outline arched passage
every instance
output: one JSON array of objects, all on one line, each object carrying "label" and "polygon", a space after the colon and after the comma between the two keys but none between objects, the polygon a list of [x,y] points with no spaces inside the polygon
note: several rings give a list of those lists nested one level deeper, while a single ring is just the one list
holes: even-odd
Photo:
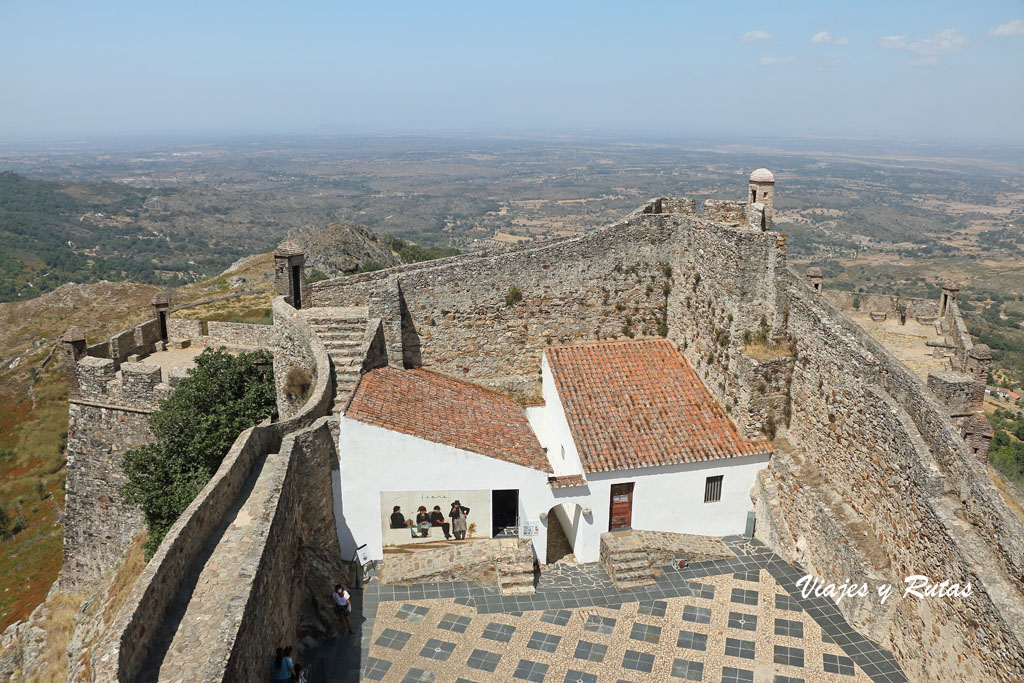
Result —
[{"label": "arched passage", "polygon": [[546,564],[552,564],[573,553],[577,534],[580,526],[581,508],[577,503],[562,503],[554,505],[548,512],[547,519]]}]

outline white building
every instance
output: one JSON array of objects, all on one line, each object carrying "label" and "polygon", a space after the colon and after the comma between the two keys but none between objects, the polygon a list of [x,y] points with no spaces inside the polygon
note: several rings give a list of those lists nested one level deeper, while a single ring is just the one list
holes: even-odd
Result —
[{"label": "white building", "polygon": [[364,375],[340,424],[339,451],[342,466],[335,488],[335,504],[343,553],[349,556],[364,543],[371,558],[382,558],[384,546],[443,539],[442,528],[432,528],[425,539],[407,528],[391,529],[390,517],[396,504],[405,518],[414,518],[421,504],[429,513],[436,504],[446,517],[454,500],[470,508],[471,538],[515,533],[532,537],[539,562],[546,563],[548,522],[555,514],[579,562],[598,561],[601,533],[626,528],[717,536],[743,533],[751,503],[749,495],[757,471],[766,466],[772,450],[766,440],[745,441],[681,354],[666,339],[599,342],[547,347],[541,364],[543,405],[525,409],[499,393],[427,370],[378,369]]}]

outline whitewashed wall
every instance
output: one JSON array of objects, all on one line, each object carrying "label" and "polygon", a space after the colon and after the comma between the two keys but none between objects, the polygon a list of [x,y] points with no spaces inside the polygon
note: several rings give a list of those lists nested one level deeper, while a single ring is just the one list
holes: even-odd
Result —
[{"label": "whitewashed wall", "polygon": [[[381,491],[430,491],[519,489],[520,522],[536,522],[556,504],[564,505],[559,517],[580,563],[599,560],[600,535],[608,530],[611,484],[634,482],[632,526],[637,529],[715,536],[741,534],[745,529],[747,512],[752,509],[750,493],[757,472],[768,464],[768,456],[752,456],[616,472],[587,474],[587,486],[553,490],[548,486],[546,473],[341,417],[339,444],[341,470],[334,474],[335,513],[343,555],[350,558],[356,546],[366,542],[370,558],[381,560],[383,539],[380,504]],[[561,447],[556,440],[570,434],[557,394],[545,397],[546,405],[529,416],[543,445]],[[718,503],[704,503],[705,478],[723,475],[722,496]],[[571,437],[566,444],[566,460],[556,470],[566,474],[579,472],[579,458]],[[547,523],[540,523],[532,544],[540,563],[546,563]],[[545,387],[552,386],[549,370]],[[561,457],[550,458],[554,467]]]},{"label": "whitewashed wall", "polygon": [[[743,533],[746,525],[747,511],[753,510],[750,495],[757,471],[766,467],[769,457],[765,455],[744,457],[614,472],[584,474],[589,484],[583,489],[564,489],[554,492],[555,499],[565,504],[559,518],[573,544],[576,557],[581,562],[595,561],[599,558],[600,534],[608,531],[611,484],[634,482],[632,514],[632,527],[637,529],[717,536]],[[544,405],[527,409],[527,415],[557,475],[582,473],[582,464],[545,354],[542,363],[542,393]],[[706,477],[723,475],[721,501],[714,503],[703,503]],[[577,515],[571,506],[573,502],[592,510],[592,515]],[[561,450],[564,445],[566,457],[561,459]]]},{"label": "whitewashed wall", "polygon": [[527,417],[542,447],[546,448],[549,461],[556,476],[562,476],[572,474],[581,474],[583,470],[575,442],[572,436],[564,410],[554,382],[546,352],[542,358],[542,390],[543,406],[528,407],[526,411]]},{"label": "whitewashed wall", "polygon": [[[419,438],[369,425],[341,416],[340,421],[339,448],[340,471],[334,474],[335,513],[343,556],[349,559],[357,545],[366,544],[371,559],[382,559],[381,491],[401,490],[431,491],[519,489],[520,521],[538,521],[541,512],[546,512],[553,503],[546,473]],[[533,539],[542,562],[547,545],[545,527],[541,524],[541,535]],[[471,514],[470,521],[480,522],[476,514]],[[489,526],[490,512],[488,503],[487,520]]]}]

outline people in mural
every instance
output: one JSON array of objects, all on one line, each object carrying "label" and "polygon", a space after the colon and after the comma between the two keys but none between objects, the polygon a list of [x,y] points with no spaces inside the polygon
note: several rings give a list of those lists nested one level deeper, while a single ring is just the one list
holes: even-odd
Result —
[{"label": "people in mural", "polygon": [[419,506],[416,518],[416,525],[420,533],[420,536],[424,538],[428,536],[430,527],[433,526],[429,514],[428,514],[425,506]]},{"label": "people in mural", "polygon": [[445,539],[451,539],[450,528],[450,524],[446,521],[443,513],[439,505],[435,505],[430,515],[430,519],[432,526],[442,528]]},{"label": "people in mural", "polygon": [[451,527],[456,540],[465,540],[468,525],[467,518],[470,511],[468,507],[462,506],[459,500],[455,500],[452,504],[451,510],[448,516],[452,519]]},{"label": "people in mural", "polygon": [[406,520],[401,512],[400,506],[394,506],[393,511],[390,517],[390,528],[395,529],[402,529],[406,528],[407,524]]}]

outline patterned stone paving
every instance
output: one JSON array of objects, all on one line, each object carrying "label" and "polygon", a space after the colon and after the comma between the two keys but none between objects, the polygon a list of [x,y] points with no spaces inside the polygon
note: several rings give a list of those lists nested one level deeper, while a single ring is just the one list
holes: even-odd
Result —
[{"label": "patterned stone paving", "polygon": [[496,586],[457,582],[403,586],[374,585],[353,592],[354,624],[361,624],[358,636],[342,636],[323,645],[309,657],[313,681],[534,681],[551,683],[601,681],[700,681],[792,683],[818,681],[872,681],[887,683],[907,680],[890,653],[851,629],[830,600],[802,597],[794,584],[804,573],[781,560],[758,542],[730,536],[724,540],[736,557],[694,563],[681,570],[675,564],[662,567],[655,586],[618,592],[599,565],[558,565],[543,571],[534,595],[502,596]]}]

